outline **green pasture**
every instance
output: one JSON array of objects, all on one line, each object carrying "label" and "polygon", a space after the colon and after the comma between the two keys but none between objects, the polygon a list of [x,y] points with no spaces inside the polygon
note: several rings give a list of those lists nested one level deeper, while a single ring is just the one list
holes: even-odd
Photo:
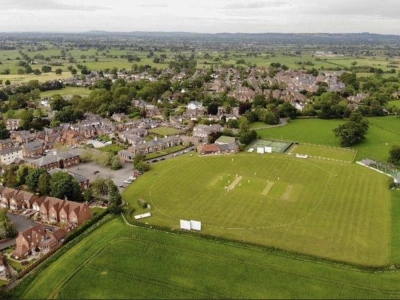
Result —
[{"label": "green pasture", "polygon": [[171,127],[157,127],[159,128],[150,129],[149,132],[152,133],[162,136],[166,136],[175,135],[179,134],[180,131],[178,129]]},{"label": "green pasture", "polygon": [[356,151],[341,148],[325,146],[306,144],[299,144],[293,146],[290,151],[290,153],[295,154],[305,154],[314,157],[322,158],[331,159],[349,162],[353,161],[356,155]]},{"label": "green pasture", "polygon": [[20,299],[85,299],[204,298],[261,298],[265,299],[288,298],[339,298],[343,299],[356,298],[400,298],[400,272],[373,273],[345,267],[337,266],[271,251],[264,251],[257,248],[229,243],[214,242],[193,236],[172,234],[164,232],[126,226],[121,218],[116,218],[97,229],[93,233],[71,248],[37,276],[33,274],[21,282],[13,291],[13,297]]},{"label": "green pasture", "polygon": [[[335,137],[332,130],[345,121],[341,120],[301,119],[291,121],[287,126],[272,128],[268,128],[256,131],[261,138],[270,139],[278,139],[289,141],[295,141],[301,143],[307,143],[331,146],[340,147],[339,139]],[[358,160],[365,158],[371,158],[383,161],[387,161],[389,155],[389,151],[392,145],[400,145],[400,118],[392,116],[382,117],[368,118],[370,125],[369,130],[366,136],[366,140],[360,144],[352,148],[358,151],[356,158]]]},{"label": "green pasture", "polygon": [[[151,171],[140,178],[134,185],[127,188],[123,196],[124,200],[130,203],[130,207],[139,208],[137,201],[141,198],[151,204],[153,217],[144,221],[153,224],[178,228],[180,219],[203,221],[204,233],[276,247],[292,251],[361,264],[374,265],[384,264],[388,261],[390,236],[390,193],[388,189],[386,176],[354,164],[336,163],[320,160],[301,160],[287,155],[277,154],[260,155],[254,154],[241,154],[233,156],[213,157],[183,156],[153,165]],[[175,186],[179,181],[179,188],[170,188]]]}]

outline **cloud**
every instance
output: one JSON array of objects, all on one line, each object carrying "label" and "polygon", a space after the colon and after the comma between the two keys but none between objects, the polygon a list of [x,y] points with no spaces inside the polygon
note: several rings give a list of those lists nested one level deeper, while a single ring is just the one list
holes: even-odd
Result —
[{"label": "cloud", "polygon": [[275,0],[274,1],[270,1],[264,2],[266,1],[246,2],[238,2],[227,4],[227,5],[223,7],[223,9],[230,10],[245,10],[260,9],[264,8],[281,7],[287,4],[286,3],[285,1]]},{"label": "cloud", "polygon": [[167,4],[143,4],[141,5],[134,5],[137,7],[152,8],[166,8],[170,6]]},{"label": "cloud", "polygon": [[106,7],[96,6],[75,5],[62,3],[58,1],[52,0],[34,0],[36,1],[28,0],[0,0],[0,5],[3,11],[6,10],[14,10],[35,11],[58,10],[58,11],[62,10],[77,11],[91,11],[95,10],[106,9]]}]

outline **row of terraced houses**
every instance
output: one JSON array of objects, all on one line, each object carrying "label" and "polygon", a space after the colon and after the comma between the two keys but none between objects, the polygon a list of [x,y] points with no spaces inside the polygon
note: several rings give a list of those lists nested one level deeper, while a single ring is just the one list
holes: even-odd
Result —
[{"label": "row of terraced houses", "polygon": [[29,192],[14,189],[6,187],[0,186],[0,206],[11,210],[12,211],[19,211],[23,209],[31,209],[37,213],[42,223],[64,223],[78,226],[91,217],[90,209],[87,203],[81,203],[44,196],[38,196]]}]

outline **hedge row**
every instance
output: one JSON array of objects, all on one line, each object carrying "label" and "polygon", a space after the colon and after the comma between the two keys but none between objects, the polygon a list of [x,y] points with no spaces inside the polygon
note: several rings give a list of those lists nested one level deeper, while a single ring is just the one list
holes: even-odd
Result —
[{"label": "hedge row", "polygon": [[388,271],[392,271],[400,268],[400,265],[369,266],[337,260],[315,256],[292,251],[287,251],[276,247],[263,245],[255,243],[225,238],[203,233],[173,229],[168,227],[155,225],[149,225],[132,220],[131,224],[140,227],[162,231],[182,235],[188,235],[198,237],[207,240],[244,248],[255,248],[258,250],[269,252],[278,256],[285,256],[289,258],[305,261],[329,264],[341,267],[355,269],[361,271],[377,272]]}]

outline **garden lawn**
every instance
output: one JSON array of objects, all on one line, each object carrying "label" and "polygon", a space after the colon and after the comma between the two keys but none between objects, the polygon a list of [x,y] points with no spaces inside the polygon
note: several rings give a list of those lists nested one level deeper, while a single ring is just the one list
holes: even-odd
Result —
[{"label": "garden lawn", "polygon": [[87,299],[200,298],[342,298],[400,298],[400,272],[382,273],[371,273],[299,258],[236,244],[215,242],[188,235],[180,235],[140,228],[130,227],[124,224],[120,217],[105,224],[79,243],[41,272],[40,276],[31,276],[26,283],[23,282],[13,290],[13,298],[34,299],[58,298],[63,299]]},{"label": "garden lawn", "polygon": [[161,151],[152,153],[146,155],[145,159],[148,160],[154,159],[160,157],[173,153],[180,151],[188,147],[185,145],[179,145],[181,146],[170,147],[172,148],[167,148]]},{"label": "garden lawn", "polygon": [[313,159],[303,160],[283,154],[260,155],[256,154],[240,154],[235,156],[199,157],[186,155],[152,165],[152,170],[138,179],[133,186],[128,186],[123,195],[124,200],[130,203],[130,207],[138,207],[137,201],[142,198],[152,205],[152,217],[144,221],[152,224],[178,228],[180,219],[202,221],[204,232],[213,235],[280,248],[291,251],[360,264],[381,265],[388,263],[390,248],[390,202],[391,196],[387,186],[387,177],[383,175],[358,165]]},{"label": "garden lawn", "polygon": [[118,145],[114,144],[110,145],[107,145],[98,149],[99,150],[103,152],[109,152],[116,155],[119,151],[123,150],[124,148]]},{"label": "garden lawn", "polygon": [[149,132],[154,133],[161,136],[166,136],[179,134],[180,131],[178,129],[170,127],[160,127],[158,128],[150,129]]}]

